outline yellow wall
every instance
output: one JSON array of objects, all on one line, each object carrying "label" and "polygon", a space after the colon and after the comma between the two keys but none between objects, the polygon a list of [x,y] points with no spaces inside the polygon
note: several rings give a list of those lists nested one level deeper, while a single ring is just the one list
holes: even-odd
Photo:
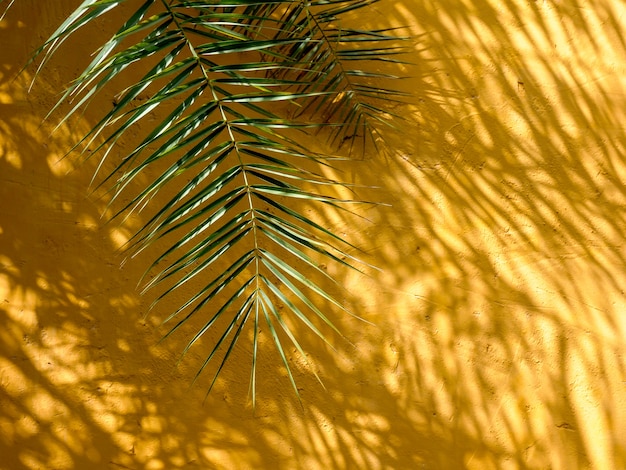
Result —
[{"label": "yellow wall", "polygon": [[267,352],[259,371],[259,403],[253,412],[248,399],[249,350],[241,350],[203,405],[207,381],[188,388],[207,341],[179,366],[175,365],[184,337],[158,344],[163,310],[143,319],[150,298],[141,299],[134,288],[144,265],[133,262],[120,271],[117,249],[141,222],[138,216],[121,225],[102,223],[105,200],[87,195],[93,164],[59,159],[70,143],[93,123],[97,109],[50,135],[54,121],[39,127],[60,86],[79,72],[80,58],[98,44],[99,34],[84,35],[53,62],[30,94],[25,93],[33,69],[12,80],[30,53],[71,9],[72,1],[19,0],[0,26],[0,469],[166,469],[179,468],[258,469],[626,469],[626,189],[626,38],[626,6],[616,0],[384,0],[363,22],[373,27],[407,24],[415,37],[410,78],[400,85],[414,95],[402,133],[388,136],[388,151],[351,162],[343,168],[352,182],[380,187],[358,195],[387,204],[362,208],[367,220],[327,221],[365,251],[365,260],[383,269],[365,276],[337,271],[348,292],[341,294],[347,307],[376,326],[339,316],[338,325],[354,345],[336,340],[337,354],[312,339],[304,342],[326,387],[325,391],[294,356],[303,405],[298,404],[276,357]]}]

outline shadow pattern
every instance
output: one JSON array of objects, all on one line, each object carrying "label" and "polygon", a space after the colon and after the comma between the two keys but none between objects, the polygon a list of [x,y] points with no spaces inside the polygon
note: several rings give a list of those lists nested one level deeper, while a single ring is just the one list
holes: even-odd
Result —
[{"label": "shadow pattern", "polygon": [[382,203],[362,208],[363,219],[342,220],[321,212],[318,219],[362,248],[357,255],[382,270],[365,275],[337,272],[347,289],[330,286],[351,310],[376,327],[349,318],[335,320],[351,343],[337,340],[336,352],[312,339],[302,341],[326,387],[315,382],[308,366],[292,352],[303,405],[298,404],[270,348],[261,348],[258,409],[247,407],[249,352],[240,349],[205,403],[203,384],[188,388],[202,357],[195,352],[178,366],[174,365],[185,338],[159,343],[159,312],[144,319],[147,303],[133,289],[143,267],[131,263],[120,271],[118,248],[142,222],[139,215],[115,226],[101,222],[105,201],[86,196],[93,166],[60,159],[68,145],[87,128],[93,113],[50,136],[52,125],[40,124],[58,88],[80,69],[75,59],[91,51],[89,40],[71,46],[72,60],[57,59],[46,78],[27,95],[28,74],[11,81],[26,57],[76,2],[20,1],[0,28],[0,334],[0,467],[13,470],[107,468],[153,469],[188,468],[531,469],[626,468],[625,258],[626,194],[623,186],[626,98],[624,25],[626,10],[616,1],[480,0],[472,2],[382,1],[359,21],[378,28],[407,24],[415,40],[404,84],[413,101],[396,111],[407,116],[398,133],[386,132],[385,151],[343,163],[339,170],[359,186],[359,198]]}]

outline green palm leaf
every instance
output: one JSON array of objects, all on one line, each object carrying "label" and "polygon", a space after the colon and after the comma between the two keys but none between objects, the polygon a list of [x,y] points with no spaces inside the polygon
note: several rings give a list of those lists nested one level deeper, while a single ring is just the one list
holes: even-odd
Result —
[{"label": "green palm leaf", "polygon": [[[342,209],[349,201],[334,197],[327,189],[341,184],[310,168],[329,164],[329,158],[304,149],[292,136],[296,133],[331,125],[331,139],[352,137],[387,120],[381,101],[400,98],[401,94],[378,83],[395,76],[369,69],[373,61],[398,61],[397,39],[390,30],[365,31],[340,26],[342,17],[372,4],[375,0],[213,0],[209,1],[144,0],[107,43],[103,44],[84,71],[71,83],[53,110],[72,102],[59,125],[89,104],[93,97],[131,67],[153,64],[137,81],[115,91],[115,104],[77,145],[99,156],[97,175],[112,156],[111,150],[127,133],[155,114],[162,117],[125,156],[113,164],[113,170],[98,179],[111,189],[110,203],[119,205],[116,217],[149,210],[144,226],[131,238],[128,248],[133,257],[160,240],[164,247],[149,266],[150,281],[144,283],[144,289],[161,288],[154,304],[197,281],[192,292],[163,322],[172,324],[165,338],[181,330],[192,319],[207,318],[190,338],[182,356],[210,330],[225,324],[196,377],[221,354],[209,392],[247,326],[253,329],[251,391],[254,404],[259,333],[263,319],[298,394],[283,342],[288,339],[300,354],[306,355],[297,338],[296,324],[300,324],[327,342],[324,329],[338,330],[321,303],[345,312],[341,303],[310,278],[309,271],[329,276],[316,263],[321,256],[351,269],[358,260],[350,254],[355,248],[297,208],[303,203]],[[70,36],[125,1],[121,0],[85,0],[36,52],[41,58],[37,73]],[[277,102],[281,109],[295,110],[296,120],[276,111]],[[150,180],[142,186],[138,176],[152,171]]]}]

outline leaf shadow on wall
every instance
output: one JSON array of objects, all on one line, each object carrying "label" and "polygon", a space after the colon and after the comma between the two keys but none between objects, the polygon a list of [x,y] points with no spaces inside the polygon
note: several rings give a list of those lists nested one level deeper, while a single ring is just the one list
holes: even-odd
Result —
[{"label": "leaf shadow on wall", "polygon": [[[72,50],[72,65],[62,55],[50,63],[51,76],[43,75],[29,96],[24,93],[30,77],[25,75],[15,82],[3,81],[9,97],[0,107],[3,140],[0,160],[3,204],[0,214],[0,254],[2,258],[2,337],[0,355],[2,375],[0,452],[7,469],[58,468],[250,468],[294,467],[294,455],[314,468],[325,460],[349,466],[353,459],[364,462],[377,459],[375,447],[363,447],[367,460],[346,454],[330,452],[315,417],[320,413],[299,407],[276,357],[261,364],[259,388],[267,391],[255,415],[245,403],[248,375],[234,368],[224,373],[220,385],[202,408],[203,387],[187,390],[196,365],[203,360],[202,348],[195,349],[179,369],[174,368],[177,353],[184,347],[186,338],[175,339],[161,346],[156,344],[160,333],[154,329],[158,319],[141,320],[146,309],[133,288],[143,269],[135,264],[120,272],[118,247],[142,222],[140,217],[132,218],[121,226],[101,224],[105,201],[85,196],[94,166],[91,161],[74,168],[74,161],[60,159],[68,147],[88,129],[91,112],[85,114],[85,122],[73,122],[51,135],[53,123],[40,123],[54,101],[53,96],[91,49],[78,39]],[[24,33],[52,27],[29,14],[34,5],[23,2],[15,5],[2,32],[2,44],[21,43]],[[17,70],[15,63],[24,61],[19,48],[7,47],[0,59],[8,72]],[[318,433],[315,444],[295,438],[291,425],[299,422],[304,436]],[[299,371],[299,383],[307,390],[322,391],[307,373]],[[249,350],[236,353],[233,364],[249,363]],[[105,109],[106,97],[96,100],[92,109]],[[210,332],[207,344],[219,337],[219,332]],[[303,390],[304,400],[314,398]],[[25,18],[22,22],[13,21],[13,17]]]},{"label": "leaf shadow on wall", "polygon": [[[201,346],[178,369],[173,366],[186,338],[175,337],[159,346],[154,317],[141,320],[146,309],[134,288],[142,267],[133,264],[119,271],[118,243],[143,222],[137,216],[121,227],[101,224],[102,201],[84,198],[92,168],[88,162],[77,171],[55,162],[81,128],[51,138],[36,130],[51,92],[43,85],[27,99],[1,104],[2,123],[0,253],[7,294],[1,314],[2,399],[0,450],[8,469],[61,468],[442,468],[580,468],[590,463],[626,465],[617,430],[626,419],[619,407],[625,379],[619,305],[624,305],[619,276],[625,262],[620,236],[624,228],[623,154],[624,130],[615,126],[625,104],[600,82],[572,90],[577,72],[574,62],[557,63],[537,46],[531,71],[516,50],[550,36],[549,15],[562,13],[569,23],[562,26],[594,47],[595,28],[588,23],[596,14],[617,35],[619,18],[601,6],[584,16],[569,7],[554,10],[509,2],[474,2],[472,7],[436,8],[426,3],[381,2],[386,22],[415,25],[418,40],[407,90],[417,97],[401,141],[387,140],[397,152],[352,162],[343,169],[357,183],[381,188],[361,191],[363,198],[390,204],[362,210],[371,223],[326,221],[346,233],[365,250],[358,254],[384,271],[372,278],[345,274],[346,293],[335,288],[350,310],[377,325],[373,328],[350,318],[336,320],[355,348],[338,341],[336,354],[301,332],[327,390],[320,388],[303,366],[295,371],[304,406],[298,405],[276,359],[269,355],[259,368],[261,402],[255,413],[244,405],[248,384],[249,351],[239,350],[204,407],[204,382],[188,390],[196,365],[203,360]],[[2,44],[23,32],[9,28],[2,31]],[[590,431],[606,437],[604,448],[590,441]],[[210,344],[218,335],[212,331],[203,344]],[[503,25],[517,24],[515,36]]]},{"label": "leaf shadow on wall", "polygon": [[[624,345],[623,236],[625,224],[624,159],[624,88],[611,57],[624,57],[618,14],[607,4],[589,10],[569,5],[485,1],[452,8],[420,2],[396,2],[385,10],[390,22],[414,25],[419,39],[413,59],[417,71],[405,88],[417,94],[410,123],[395,138],[389,135],[389,154],[351,165],[355,183],[382,187],[365,193],[363,199],[381,201],[391,208],[370,210],[371,224],[362,226],[361,242],[371,256],[366,259],[384,269],[376,284],[364,281],[368,288],[355,288],[354,310],[379,324],[384,342],[374,347],[378,355],[359,354],[358,364],[382,363],[383,381],[370,389],[373,402],[380,404],[377,389],[395,387],[395,407],[405,419],[402,434],[385,429],[389,456],[407,449],[390,443],[414,444],[413,465],[423,463],[426,468],[581,468],[618,468],[624,465]],[[386,296],[370,288],[385,284]],[[365,340],[358,350],[369,351]]]}]

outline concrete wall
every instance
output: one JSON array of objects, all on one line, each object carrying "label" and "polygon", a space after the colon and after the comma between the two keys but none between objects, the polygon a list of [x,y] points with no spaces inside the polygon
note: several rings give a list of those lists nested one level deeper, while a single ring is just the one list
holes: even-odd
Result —
[{"label": "concrete wall", "polygon": [[[254,412],[248,400],[249,350],[242,349],[204,403],[207,380],[188,387],[210,338],[176,368],[177,355],[186,342],[182,337],[158,344],[163,309],[143,319],[151,298],[141,298],[134,287],[145,265],[132,262],[120,271],[119,247],[142,221],[138,215],[121,225],[102,223],[106,199],[88,193],[93,164],[60,159],[73,140],[92,125],[100,106],[50,135],[55,120],[40,124],[61,86],[73,77],[101,36],[99,31],[84,35],[52,63],[29,95],[26,91],[33,69],[13,80],[29,54],[77,3],[70,1],[20,0],[0,26],[0,468],[9,470],[60,469],[258,469],[626,469],[626,245],[626,155],[626,6],[615,0],[384,0],[362,21],[370,26],[408,25],[415,38],[408,79],[400,85],[413,95],[401,134],[389,134],[386,152],[368,154],[344,165],[344,177],[379,189],[359,190],[358,196],[386,204],[361,209],[367,220],[325,220],[362,249],[365,260],[383,269],[365,276],[336,271],[347,291],[341,294],[347,307],[376,326],[335,313],[338,325],[353,344],[336,339],[336,353],[311,338],[304,341],[326,390],[294,355],[302,405],[297,402],[277,358],[265,347],[259,372],[259,404]],[[99,25],[106,32],[113,19]]]}]

